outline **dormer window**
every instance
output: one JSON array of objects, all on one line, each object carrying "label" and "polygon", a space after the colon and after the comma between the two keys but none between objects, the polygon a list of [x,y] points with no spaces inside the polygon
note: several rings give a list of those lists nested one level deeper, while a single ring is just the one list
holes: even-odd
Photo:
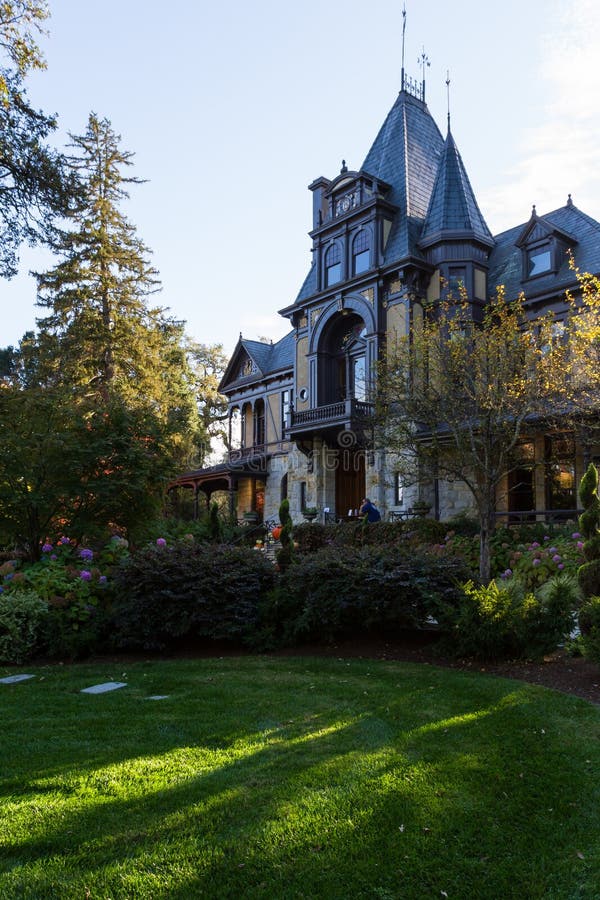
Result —
[{"label": "dormer window", "polygon": [[342,277],[342,269],[340,248],[338,244],[333,244],[327,249],[325,256],[325,287],[328,287],[339,282]]},{"label": "dormer window", "polygon": [[352,246],[352,274],[357,275],[367,271],[370,267],[370,249],[368,232],[363,229],[355,236]]},{"label": "dormer window", "polygon": [[549,243],[539,247],[528,249],[526,253],[527,265],[526,278],[532,278],[544,274],[553,270],[552,253],[551,245]]}]

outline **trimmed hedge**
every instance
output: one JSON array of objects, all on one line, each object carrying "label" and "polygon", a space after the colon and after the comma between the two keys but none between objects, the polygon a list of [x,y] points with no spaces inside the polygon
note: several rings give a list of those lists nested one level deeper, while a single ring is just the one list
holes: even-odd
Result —
[{"label": "trimmed hedge", "polygon": [[149,547],[134,553],[115,574],[115,599],[112,617],[114,641],[117,647],[141,647],[147,649],[165,649],[185,638],[247,640],[257,628],[259,601],[273,586],[275,575],[273,565],[260,553],[247,548],[224,545],[193,544],[182,542],[170,547]]},{"label": "trimmed hedge", "polygon": [[371,632],[390,635],[407,628],[418,628],[426,624],[432,608],[440,601],[449,604],[458,603],[459,583],[467,577],[466,569],[460,561],[439,558],[408,548],[402,551],[395,547],[365,546],[361,548],[338,546],[325,548],[303,556],[282,575],[279,584],[263,608],[263,637],[269,636],[273,643],[293,643],[299,640],[328,640]]}]

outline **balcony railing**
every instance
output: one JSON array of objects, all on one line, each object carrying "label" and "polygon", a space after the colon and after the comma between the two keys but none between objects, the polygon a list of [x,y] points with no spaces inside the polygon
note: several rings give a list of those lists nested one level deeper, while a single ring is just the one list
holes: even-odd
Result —
[{"label": "balcony railing", "polygon": [[326,426],[369,418],[374,413],[372,404],[354,399],[347,399],[338,402],[305,410],[292,412],[290,426],[292,430],[301,427],[311,428],[321,426]]}]

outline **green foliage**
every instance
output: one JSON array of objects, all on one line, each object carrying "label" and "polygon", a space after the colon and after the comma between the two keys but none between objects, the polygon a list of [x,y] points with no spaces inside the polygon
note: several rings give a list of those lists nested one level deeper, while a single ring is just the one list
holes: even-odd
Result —
[{"label": "green foliage", "polygon": [[587,599],[581,607],[579,614],[579,625],[581,633],[580,642],[581,649],[584,657],[600,666],[600,596],[592,596]]},{"label": "green foliage", "polygon": [[33,244],[49,240],[54,234],[54,220],[57,215],[64,215],[75,195],[75,180],[68,174],[63,156],[47,146],[47,139],[56,127],[56,119],[31,106],[24,87],[24,79],[31,70],[44,68],[44,60],[36,40],[37,34],[44,33],[43,24],[49,14],[46,0],[4,0],[0,5],[0,112],[0,176],[2,187],[0,194],[0,276],[11,277],[18,271],[19,247],[23,241]]},{"label": "green foliage", "polygon": [[594,464],[590,463],[586,472],[582,478],[580,485],[579,494],[584,510],[579,519],[579,527],[585,539],[583,550],[586,561],[579,569],[579,581],[585,598],[600,595],[600,499],[598,495],[598,472]]},{"label": "green foliage", "polygon": [[97,554],[88,548],[77,547],[65,536],[54,545],[47,543],[43,546],[41,559],[20,569],[14,561],[8,562],[0,568],[4,589],[9,595],[25,587],[35,592],[47,605],[48,615],[38,648],[49,656],[73,658],[81,657],[98,648],[105,634],[107,609],[111,598],[109,578],[110,571],[126,553],[125,541],[117,537]]},{"label": "green foliage", "polygon": [[146,450],[169,460],[172,466],[188,464],[201,438],[194,384],[186,350],[182,323],[166,316],[164,311],[148,302],[159,286],[157,271],[149,263],[149,251],[120,209],[130,184],[139,184],[139,179],[124,174],[133,155],[121,149],[120,140],[108,120],[90,114],[85,135],[71,135],[74,154],[70,162],[82,185],[82,200],[69,217],[70,229],[63,230],[52,246],[60,261],[51,269],[38,275],[38,304],[48,310],[48,315],[38,320],[39,338],[34,348],[43,377],[48,383],[58,379],[86,398],[93,398],[102,410],[108,397],[118,398],[129,413],[140,410],[154,420]]},{"label": "green foliage", "polygon": [[65,528],[78,539],[84,537],[105,540],[114,528],[133,534],[156,514],[162,501],[163,487],[171,468],[169,451],[165,448],[162,430],[153,413],[142,408],[127,408],[122,399],[115,395],[107,396],[101,407],[91,401],[80,401],[68,388],[6,387],[0,394],[0,419],[3,423],[3,439],[0,443],[0,541],[17,545],[35,559],[46,534]]},{"label": "green foliage", "polygon": [[219,503],[213,502],[210,507],[208,521],[208,525],[211,542],[217,543],[222,540],[222,527],[219,515]]},{"label": "green foliage", "polygon": [[279,539],[281,546],[277,553],[277,560],[279,567],[282,572],[286,570],[293,560],[294,556],[293,522],[289,510],[289,499],[284,499],[281,503],[279,509],[279,517],[282,528]]},{"label": "green foliage", "polygon": [[438,560],[427,554],[409,550],[403,553],[391,548],[337,546],[325,548],[301,557],[282,574],[278,588],[264,609],[264,622],[282,643],[292,643],[298,640],[317,640],[362,635],[367,631],[391,634],[401,629],[419,627],[425,623],[436,598],[448,603],[456,602],[456,583],[466,575],[461,564],[447,560]]},{"label": "green foliage", "polygon": [[360,521],[335,525],[324,525],[320,523],[301,523],[294,526],[294,539],[298,544],[299,553],[304,553],[330,546],[378,546],[386,547],[397,545],[427,546],[433,541],[442,539],[446,532],[445,524],[429,519],[416,519],[405,521],[367,523],[361,517]]},{"label": "green foliage", "polygon": [[44,628],[48,615],[48,606],[35,591],[22,588],[9,593],[5,592],[0,593],[0,663],[20,664],[31,658],[39,647],[42,629]]},{"label": "green foliage", "polygon": [[517,578],[489,582],[488,586],[466,582],[457,605],[438,603],[436,616],[441,627],[449,633],[445,645],[454,655],[489,660],[504,658],[537,658],[556,649],[557,645],[572,631],[579,595],[577,581],[573,574],[560,573],[549,580],[534,594]]},{"label": "green foliage", "polygon": [[245,640],[253,634],[257,624],[259,602],[274,583],[274,568],[261,553],[246,548],[211,544],[192,544],[186,541],[169,546],[160,538],[157,545],[145,548],[132,554],[115,576],[116,599],[114,605],[112,624],[115,642],[120,647],[163,648],[175,646],[182,639],[208,638],[212,639]]}]

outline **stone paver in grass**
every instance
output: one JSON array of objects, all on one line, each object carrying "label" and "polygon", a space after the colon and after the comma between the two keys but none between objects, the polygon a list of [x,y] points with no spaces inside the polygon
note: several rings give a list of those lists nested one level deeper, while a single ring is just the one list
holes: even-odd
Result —
[{"label": "stone paver in grass", "polygon": [[168,699],[169,695],[151,695],[146,698],[148,700],[159,700]]},{"label": "stone paver in grass", "polygon": [[0,679],[0,683],[5,684],[11,684],[16,683],[35,678],[35,675],[27,674],[21,674],[17,675],[10,676]]},{"label": "stone paver in grass", "polygon": [[95,694],[99,694],[119,689],[127,685],[127,683],[119,682],[108,682],[96,685],[81,690],[82,693]]}]

